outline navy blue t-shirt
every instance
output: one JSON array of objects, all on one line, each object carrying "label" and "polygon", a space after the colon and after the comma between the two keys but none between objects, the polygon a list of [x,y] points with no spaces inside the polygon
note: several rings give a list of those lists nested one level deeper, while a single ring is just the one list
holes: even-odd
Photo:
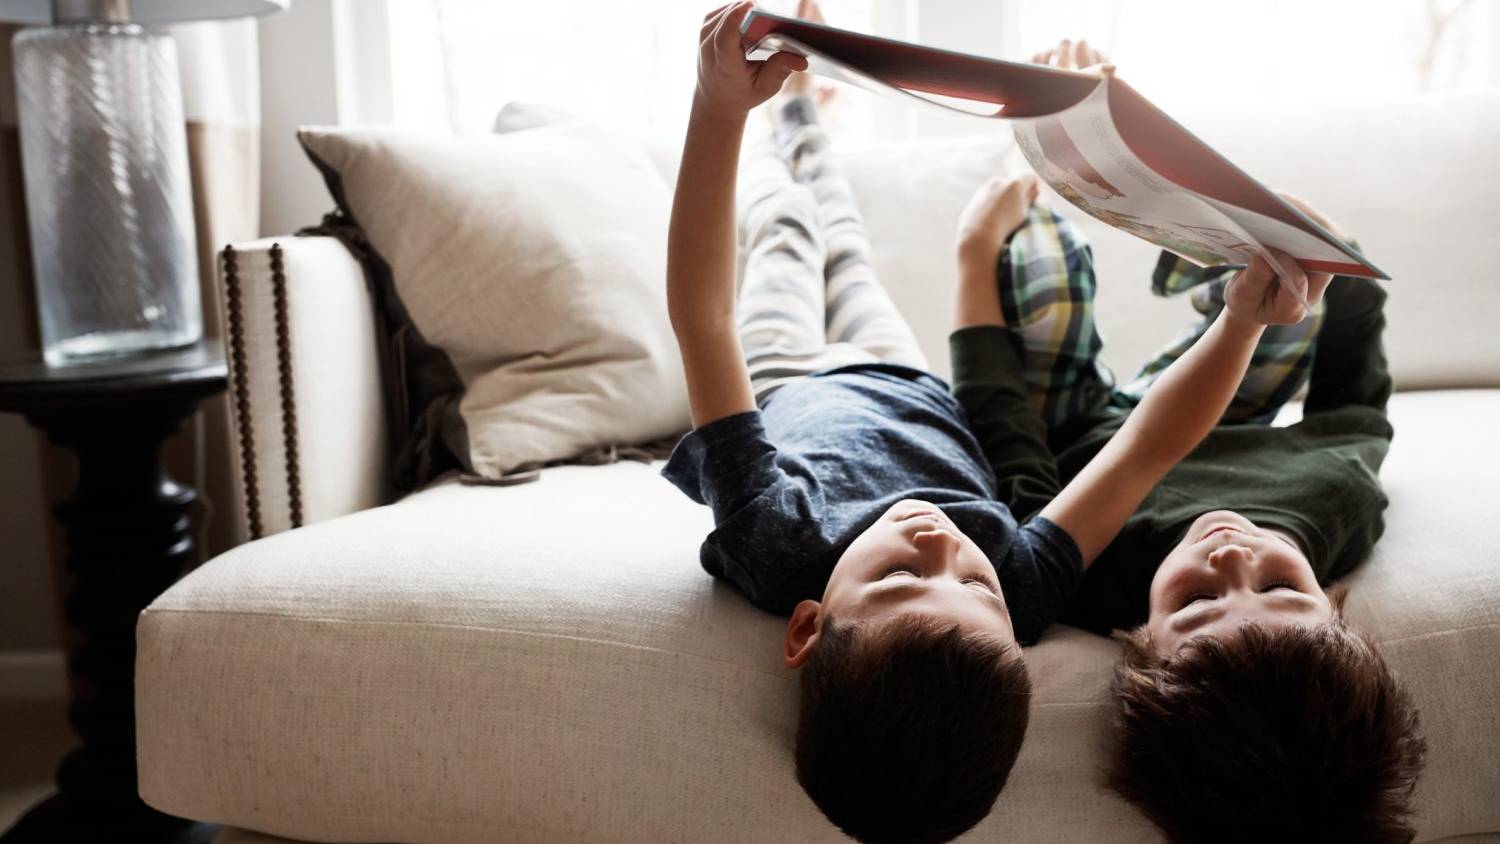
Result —
[{"label": "navy blue t-shirt", "polygon": [[759,410],[734,415],[698,428],[678,443],[662,474],[696,501],[712,508],[716,526],[701,546],[701,564],[711,574],[735,584],[757,607],[787,615],[801,599],[820,599],[834,565],[851,542],[899,500],[913,498],[936,504],[991,560],[1004,593],[1018,640],[1029,645],[1064,610],[1082,576],[1081,554],[1070,536],[1050,521],[1036,516],[1020,527],[1005,504],[995,500],[996,480],[959,406],[942,381],[918,370],[883,363],[837,368],[788,383],[770,395]]}]

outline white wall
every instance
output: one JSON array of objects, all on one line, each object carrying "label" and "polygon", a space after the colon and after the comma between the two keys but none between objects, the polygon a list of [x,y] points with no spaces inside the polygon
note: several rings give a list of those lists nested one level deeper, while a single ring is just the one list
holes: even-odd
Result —
[{"label": "white wall", "polygon": [[260,25],[259,42],[261,74],[261,153],[262,195],[260,232],[264,236],[285,235],[305,225],[316,224],[333,206],[321,178],[295,140],[298,125],[337,125],[339,116],[335,66],[335,3],[331,0],[296,0],[287,12],[263,20]]},{"label": "white wall", "polygon": [[[0,661],[9,652],[55,648],[59,645],[57,613],[55,607],[47,527],[50,516],[44,498],[37,434],[18,415],[0,415]],[[7,356],[29,352],[23,339],[27,304],[22,301],[20,279],[0,278],[0,355]],[[0,215],[0,236],[10,248],[14,230]]]},{"label": "white wall", "polygon": [[320,176],[294,138],[298,125],[353,125],[390,123],[392,117],[389,18],[386,0],[294,0],[289,11],[264,20],[260,23],[262,196],[260,235],[281,236],[317,222],[335,207]]},{"label": "white wall", "polygon": [[[4,414],[0,416],[0,667],[17,652],[58,647],[58,620],[54,606],[47,527],[49,516],[44,498],[37,435],[19,415]],[[28,236],[8,200],[21,195],[20,172],[0,166],[0,356],[10,357],[31,351],[26,329],[32,307],[22,292],[27,281],[14,271],[20,264],[19,254]],[[17,142],[14,86],[9,49],[0,46],[0,149],[11,155]],[[0,38],[9,43],[9,27],[0,32]],[[11,682],[7,676],[0,676],[0,682]],[[8,689],[0,689],[1,698]]]}]

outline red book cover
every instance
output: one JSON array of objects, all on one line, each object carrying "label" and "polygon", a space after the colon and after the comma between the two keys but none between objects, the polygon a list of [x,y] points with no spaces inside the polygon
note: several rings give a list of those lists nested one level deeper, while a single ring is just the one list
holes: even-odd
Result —
[{"label": "red book cover", "polygon": [[1105,67],[1097,71],[1072,71],[977,56],[849,31],[756,11],[743,22],[742,42],[751,58],[783,50],[807,56],[814,72],[952,112],[1010,120],[1021,151],[1047,185],[1088,214],[1204,266],[1239,265],[1274,248],[1292,255],[1303,269],[1386,279],[1386,275],[1359,253],[1193,135]]}]

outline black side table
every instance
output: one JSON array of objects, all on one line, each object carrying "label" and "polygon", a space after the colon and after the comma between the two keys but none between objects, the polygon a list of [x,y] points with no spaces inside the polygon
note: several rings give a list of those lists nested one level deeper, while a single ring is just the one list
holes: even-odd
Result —
[{"label": "black side table", "polygon": [[192,347],[166,353],[54,368],[39,359],[0,361],[0,411],[17,412],[78,458],[77,490],[53,510],[66,529],[68,582],[64,603],[70,696],[69,719],[82,744],[63,759],[57,771],[58,794],[37,805],[0,838],[2,843],[90,841],[171,842],[207,841],[215,828],[166,815],[147,806],[138,796],[134,707],[135,626],[140,610],[181,576],[195,554],[187,510],[198,493],[168,477],[159,460],[160,447],[192,415],[200,401],[226,388],[226,367],[221,342],[210,337]]}]

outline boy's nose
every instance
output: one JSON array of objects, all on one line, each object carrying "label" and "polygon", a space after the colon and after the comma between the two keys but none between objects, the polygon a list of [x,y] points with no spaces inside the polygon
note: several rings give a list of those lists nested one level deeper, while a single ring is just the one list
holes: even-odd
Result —
[{"label": "boy's nose", "polygon": [[930,530],[917,533],[913,538],[914,542],[921,551],[924,558],[935,568],[945,568],[950,565],[956,556],[960,544],[956,537],[946,531],[940,530]]},{"label": "boy's nose", "polygon": [[1210,566],[1217,569],[1223,569],[1241,566],[1253,558],[1253,551],[1246,546],[1235,544],[1226,544],[1215,549],[1209,553],[1207,560]]}]

